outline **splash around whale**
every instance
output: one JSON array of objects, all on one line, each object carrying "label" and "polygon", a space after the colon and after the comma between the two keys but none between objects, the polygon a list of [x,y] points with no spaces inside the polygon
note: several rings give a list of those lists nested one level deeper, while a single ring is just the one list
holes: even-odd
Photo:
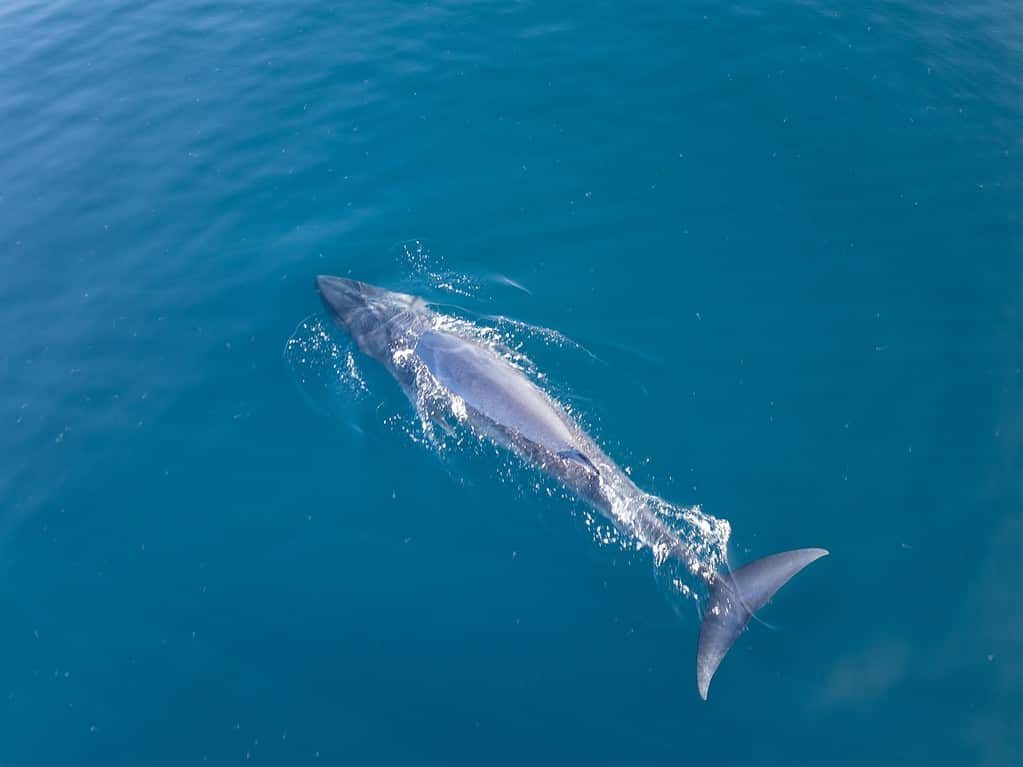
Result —
[{"label": "splash around whale", "polygon": [[448,430],[464,425],[479,437],[512,451],[547,474],[588,503],[637,546],[650,549],[657,564],[673,559],[709,588],[697,649],[696,676],[698,693],[706,700],[711,680],[728,651],[749,621],[787,581],[809,564],[829,552],[819,548],[796,549],[764,557],[731,572],[725,559],[729,524],[691,509],[682,516],[690,534],[682,535],[657,512],[666,503],[640,489],[561,406],[513,363],[466,332],[453,319],[431,309],[423,299],[345,278],[321,275],[317,279],[318,290],[334,322],[351,336],[361,351],[383,365],[400,384],[424,422]]}]

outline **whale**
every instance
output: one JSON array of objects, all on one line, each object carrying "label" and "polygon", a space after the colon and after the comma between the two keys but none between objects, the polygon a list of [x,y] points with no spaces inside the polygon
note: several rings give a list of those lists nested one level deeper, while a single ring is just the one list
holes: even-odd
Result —
[{"label": "whale", "polygon": [[[658,511],[657,498],[642,491],[565,409],[517,365],[452,322],[421,298],[344,277],[321,275],[316,278],[318,291],[332,321],[352,338],[360,351],[386,367],[426,421],[449,430],[462,423],[482,438],[523,458],[590,505],[638,548],[650,549],[657,564],[673,560],[707,585],[706,596],[697,647],[696,680],[698,696],[707,701],[711,681],[725,657],[754,614],[761,610],[782,586],[809,564],[829,553],[823,548],[803,548],[772,554],[733,570],[710,550],[701,548],[699,535],[685,538]],[[709,517],[695,516],[687,520],[693,525],[707,525]]]}]

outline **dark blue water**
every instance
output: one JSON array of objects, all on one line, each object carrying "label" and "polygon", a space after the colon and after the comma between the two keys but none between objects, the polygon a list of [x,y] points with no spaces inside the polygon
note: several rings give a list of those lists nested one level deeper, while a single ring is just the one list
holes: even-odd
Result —
[{"label": "dark blue water", "polygon": [[[6,0],[0,18],[0,765],[371,764],[1018,764],[1023,738],[1023,484],[1023,7],[1013,2],[596,3],[174,2]],[[421,293],[479,319],[495,313],[561,332],[594,355],[521,329],[514,337],[640,486],[730,521],[735,562],[798,546],[826,546],[833,554],[791,582],[754,626],[738,640],[704,704],[695,692],[696,611],[673,600],[646,555],[595,542],[578,503],[534,489],[535,475],[488,454],[444,458],[417,438],[410,406],[387,374],[359,361],[365,392],[330,384],[328,355],[293,364],[285,344],[321,313],[312,277],[326,271]]]}]

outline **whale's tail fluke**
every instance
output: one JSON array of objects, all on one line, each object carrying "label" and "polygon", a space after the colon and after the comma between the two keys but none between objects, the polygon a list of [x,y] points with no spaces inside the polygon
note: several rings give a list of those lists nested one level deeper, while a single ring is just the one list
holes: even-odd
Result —
[{"label": "whale's tail fluke", "polygon": [[718,575],[713,583],[700,634],[697,655],[697,685],[701,697],[706,701],[711,680],[724,657],[753,614],[767,603],[776,592],[795,575],[813,561],[828,554],[825,549],[808,548],[779,553],[759,559],[731,573]]}]

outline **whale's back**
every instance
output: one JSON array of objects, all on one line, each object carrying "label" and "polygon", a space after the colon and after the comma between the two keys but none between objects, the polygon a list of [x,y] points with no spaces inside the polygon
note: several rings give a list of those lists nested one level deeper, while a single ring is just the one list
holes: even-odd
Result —
[{"label": "whale's back", "polygon": [[445,332],[429,331],[420,336],[416,350],[418,356],[440,384],[463,400],[465,404],[508,431],[515,433],[555,454],[574,451],[573,436],[563,416],[549,398],[534,385],[521,371],[493,352],[473,342]]}]

